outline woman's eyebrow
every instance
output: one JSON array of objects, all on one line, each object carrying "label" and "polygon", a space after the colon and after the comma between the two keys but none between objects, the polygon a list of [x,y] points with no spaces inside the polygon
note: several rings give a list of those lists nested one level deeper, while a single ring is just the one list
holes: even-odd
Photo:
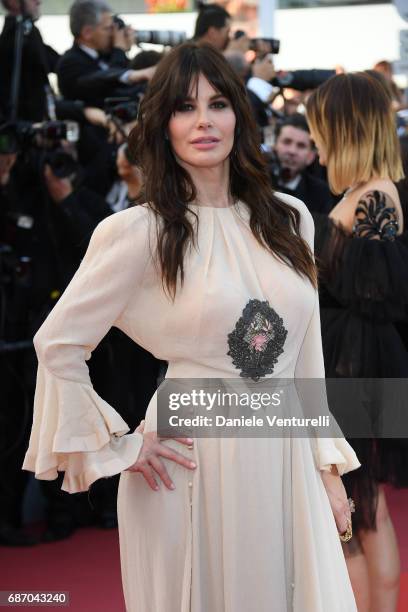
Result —
[{"label": "woman's eyebrow", "polygon": [[[224,94],[220,93],[216,93],[209,98],[210,101],[212,101],[221,97],[226,98],[226,97]],[[182,101],[187,102],[191,102],[196,100],[197,99],[196,97],[188,96]]]}]

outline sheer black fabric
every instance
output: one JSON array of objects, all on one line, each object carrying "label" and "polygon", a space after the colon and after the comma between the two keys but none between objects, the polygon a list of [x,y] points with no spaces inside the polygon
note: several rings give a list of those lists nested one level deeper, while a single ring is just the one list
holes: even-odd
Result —
[{"label": "sheer black fabric", "polygon": [[[398,235],[398,221],[392,201],[388,195],[377,191],[367,193],[361,199],[357,208],[353,233],[348,232],[325,215],[314,215],[316,231],[315,238],[315,251],[319,269],[322,334],[326,373],[326,377],[380,378],[408,378],[408,349],[399,329],[404,329],[408,320],[408,232]],[[375,528],[375,516],[379,483],[387,482],[397,486],[408,486],[408,440],[403,438],[380,438],[374,439],[349,439],[362,465],[360,469],[345,475],[344,480],[348,495],[355,499],[356,509],[353,521],[355,531]],[[387,410],[386,400],[373,391],[371,400],[358,408],[368,412],[374,432],[379,412]]]}]

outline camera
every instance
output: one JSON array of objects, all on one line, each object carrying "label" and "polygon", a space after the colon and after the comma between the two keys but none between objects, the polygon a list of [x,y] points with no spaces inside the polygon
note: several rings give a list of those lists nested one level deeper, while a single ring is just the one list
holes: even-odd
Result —
[{"label": "camera", "polygon": [[187,38],[185,32],[179,31],[145,31],[138,30],[136,33],[137,44],[142,43],[146,43],[173,47],[185,42]]},{"label": "camera", "polygon": [[57,148],[45,154],[44,163],[49,165],[54,175],[59,178],[69,178],[73,180],[77,174],[78,168],[77,162],[72,155],[61,148]]},{"label": "camera", "polygon": [[123,19],[118,15],[114,15],[113,18],[113,22],[118,28],[120,30],[124,29],[126,26],[126,25]]},{"label": "camera", "polygon": [[[144,43],[173,47],[186,41],[187,39],[185,32],[179,31],[148,31],[139,30],[135,31],[136,41],[137,44]],[[118,15],[113,15],[113,21],[120,30],[126,27],[124,20]]]},{"label": "camera", "polygon": [[124,124],[134,121],[137,117],[139,105],[139,100],[135,100],[128,97],[113,97],[104,99],[104,112],[108,115]]},{"label": "camera", "polygon": [[[71,143],[76,143],[79,138],[79,127],[76,122],[68,121],[51,121],[35,124],[23,121],[9,122],[0,126],[0,154],[9,154],[27,150],[36,146],[43,149],[45,153],[43,160],[44,164],[49,164],[54,174],[60,178],[72,177],[76,174],[78,167],[77,163],[73,156],[61,147],[61,141],[65,140]],[[38,143],[36,140],[37,136],[41,137]]]},{"label": "camera", "polygon": [[[260,53],[263,55],[270,53],[274,54],[278,54],[280,49],[280,40],[271,38],[254,38],[250,40],[250,50],[255,51],[257,54]],[[269,50],[264,50],[267,45],[269,46]]]},{"label": "camera", "polygon": [[49,121],[41,123],[33,123],[25,121],[17,121],[15,122],[7,122],[0,126],[0,154],[15,153],[30,146],[34,142],[37,135],[41,136],[41,140],[55,144],[62,140],[66,140],[73,143],[77,142],[79,138],[79,127],[76,122],[68,121]]},{"label": "camera", "polygon": [[272,84],[280,88],[291,88],[300,91],[304,91],[310,89],[314,89],[318,87],[327,80],[336,74],[335,70],[329,69],[307,69],[305,70],[297,70],[286,72],[281,72],[277,73],[276,77],[272,80]]}]

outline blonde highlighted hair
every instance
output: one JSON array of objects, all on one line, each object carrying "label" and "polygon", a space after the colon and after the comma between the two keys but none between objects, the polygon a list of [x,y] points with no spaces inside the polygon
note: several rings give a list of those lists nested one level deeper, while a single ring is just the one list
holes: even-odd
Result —
[{"label": "blonde highlighted hair", "polygon": [[389,93],[380,82],[365,72],[336,75],[327,81],[311,94],[307,103],[307,117],[312,135],[322,142],[326,150],[326,160],[329,184],[332,191],[338,194],[353,185],[367,182],[373,178],[388,178],[395,182],[404,177],[403,173],[394,114]]}]

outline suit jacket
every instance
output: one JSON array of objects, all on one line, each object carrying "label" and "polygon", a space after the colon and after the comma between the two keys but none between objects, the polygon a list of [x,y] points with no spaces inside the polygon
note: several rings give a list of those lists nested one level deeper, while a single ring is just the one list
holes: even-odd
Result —
[{"label": "suit jacket", "polygon": [[306,171],[302,173],[302,176],[300,182],[295,190],[291,190],[281,184],[278,185],[278,188],[285,193],[295,196],[305,203],[309,210],[312,212],[327,214],[331,211],[335,203],[335,199],[328,186],[325,182],[313,176]]},{"label": "suit jacket", "polygon": [[[131,96],[135,89],[139,91],[140,87],[129,86],[119,81],[120,77],[129,69],[128,60],[124,51],[115,47],[108,58],[93,58],[84,51],[75,43],[61,58],[57,67],[58,80],[60,92],[65,98],[73,100],[82,100],[86,105],[104,108],[104,98],[114,96]],[[98,63],[102,60],[110,67],[106,70],[102,69]]]},{"label": "suit jacket", "polygon": [[254,118],[259,128],[262,128],[269,125],[269,118],[272,113],[269,107],[251,90],[247,88],[246,90],[253,113]]},{"label": "suit jacket", "polygon": [[[55,71],[59,56],[57,52],[43,42],[40,32],[33,24],[30,31],[24,35],[23,41],[21,71],[18,111],[18,119],[37,122],[43,120],[47,115],[45,86],[49,84],[48,74]],[[16,30],[16,19],[11,16],[6,16],[3,29],[0,36],[0,113],[7,118],[10,114],[10,99],[12,78],[14,66],[14,50]]]}]

